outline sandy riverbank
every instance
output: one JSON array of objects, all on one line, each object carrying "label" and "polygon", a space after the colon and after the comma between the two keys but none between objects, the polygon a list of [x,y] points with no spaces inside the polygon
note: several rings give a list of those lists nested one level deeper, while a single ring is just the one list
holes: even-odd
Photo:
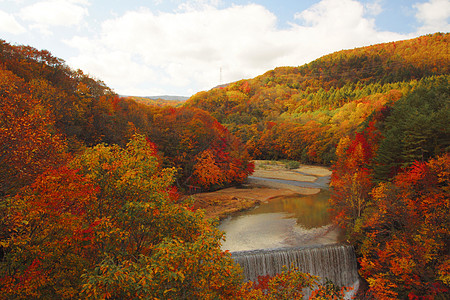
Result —
[{"label": "sandy riverbank", "polygon": [[[231,214],[240,211],[252,208],[262,202],[267,201],[273,198],[298,194],[305,195],[315,194],[320,192],[319,188],[304,187],[253,178],[249,178],[247,183],[241,187],[234,187],[208,193],[202,193],[193,195],[195,200],[194,204],[194,208],[199,209],[204,209],[207,218],[217,218],[222,219]],[[312,182],[316,181],[318,177],[331,176],[330,170],[324,167],[302,165],[298,168],[288,170],[283,162],[261,161],[255,161],[255,173],[251,176],[262,178],[276,179],[303,182]]]}]

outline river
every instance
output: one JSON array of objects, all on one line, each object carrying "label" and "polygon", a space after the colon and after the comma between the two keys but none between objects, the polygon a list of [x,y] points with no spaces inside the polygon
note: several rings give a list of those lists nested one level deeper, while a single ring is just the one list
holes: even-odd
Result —
[{"label": "river", "polygon": [[[270,249],[332,244],[340,240],[338,229],[331,224],[328,201],[330,194],[328,190],[329,177],[318,177],[315,183],[276,179],[275,182],[305,187],[320,187],[322,191],[314,195],[285,196],[275,198],[265,202],[251,210],[238,213],[222,221],[219,228],[227,234],[222,246],[222,250],[237,251],[264,249]],[[263,179],[271,182],[275,179]]]}]

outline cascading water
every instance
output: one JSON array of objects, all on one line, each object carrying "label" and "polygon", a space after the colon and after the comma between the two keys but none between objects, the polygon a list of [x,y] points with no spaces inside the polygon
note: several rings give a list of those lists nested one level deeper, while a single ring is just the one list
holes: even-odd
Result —
[{"label": "cascading water", "polygon": [[343,244],[332,244],[320,246],[296,248],[265,250],[258,250],[235,252],[231,253],[233,258],[243,269],[245,280],[256,281],[258,276],[263,275],[274,275],[282,271],[283,265],[289,268],[292,266],[296,267],[303,272],[319,276],[323,284],[327,278],[335,284],[341,286],[353,286],[358,280],[358,274],[355,254],[352,246]]},{"label": "cascading water", "polygon": [[[295,267],[302,272],[320,277],[320,283],[324,283],[329,280],[338,286],[353,287],[353,290],[347,293],[346,298],[351,299],[358,289],[359,285],[359,278],[355,253],[351,245],[337,243],[339,239],[339,231],[331,223],[328,213],[328,206],[329,192],[324,190],[318,194],[306,196],[288,197],[281,197],[271,200],[252,210],[237,214],[222,222],[219,228],[226,232],[226,239],[222,245],[222,249],[231,251],[233,259],[242,267],[245,280],[256,282],[259,275],[274,275],[283,271],[283,265],[288,268]],[[323,188],[327,184],[329,177],[325,177],[317,187]],[[305,298],[307,299],[311,291],[305,290]],[[282,183],[293,184],[280,180],[275,180]],[[304,182],[297,182],[299,186],[303,186]]]}]

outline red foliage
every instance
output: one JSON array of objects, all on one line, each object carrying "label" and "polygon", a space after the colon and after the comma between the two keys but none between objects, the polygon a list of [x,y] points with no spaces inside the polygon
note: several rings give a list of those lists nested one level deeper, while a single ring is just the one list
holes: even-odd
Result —
[{"label": "red foliage", "polygon": [[413,166],[393,178],[392,183],[381,184],[372,191],[374,209],[365,217],[364,228],[367,236],[363,240],[361,264],[361,274],[370,282],[370,289],[377,298],[392,297],[415,299],[435,299],[438,295],[449,292],[448,281],[449,267],[448,269],[449,254],[450,202],[448,194],[450,167],[450,155],[446,154],[427,163],[416,162]]},{"label": "red foliage", "polygon": [[258,276],[257,281],[253,283],[253,289],[258,289],[264,291],[268,289],[268,284],[269,282],[272,278],[273,277],[269,275],[265,275],[263,276]]},{"label": "red foliage", "polygon": [[333,188],[333,192],[330,201],[332,203],[335,220],[342,226],[352,228],[356,220],[361,217],[370,199],[370,193],[374,185],[371,179],[371,172],[368,167],[371,163],[377,147],[377,142],[380,138],[372,122],[362,133],[357,133],[353,140],[348,139],[342,139],[336,150],[337,160],[333,168],[331,184]]}]

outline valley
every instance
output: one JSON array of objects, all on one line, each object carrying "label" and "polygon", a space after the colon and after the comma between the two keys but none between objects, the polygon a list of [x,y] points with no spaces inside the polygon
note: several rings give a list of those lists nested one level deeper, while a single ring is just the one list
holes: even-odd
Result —
[{"label": "valley", "polygon": [[[326,274],[322,260],[334,259],[332,271],[348,270],[346,285],[360,275],[365,286],[361,299],[445,299],[450,290],[450,200],[448,196],[450,183],[450,61],[448,53],[450,34],[438,32],[411,39],[334,52],[300,66],[278,67],[254,78],[244,79],[197,93],[185,101],[121,97],[103,82],[69,66],[46,50],[0,41],[0,298],[5,299],[219,299],[301,298],[304,291],[317,287],[311,297],[344,299],[344,289],[306,273],[318,266]],[[251,270],[253,284],[243,282],[242,269],[229,251],[259,251],[255,258],[246,252],[244,260],[256,259],[263,266],[265,257],[278,264],[260,278]],[[284,257],[295,257],[310,269],[280,269]],[[348,245],[334,244],[343,239]]]}]

